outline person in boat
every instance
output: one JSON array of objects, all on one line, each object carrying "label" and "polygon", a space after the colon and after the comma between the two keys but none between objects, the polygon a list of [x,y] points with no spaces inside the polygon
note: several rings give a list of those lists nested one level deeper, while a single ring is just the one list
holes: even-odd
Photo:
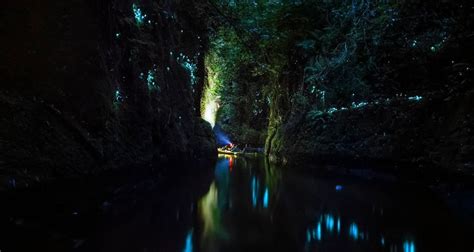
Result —
[{"label": "person in boat", "polygon": [[231,143],[229,144],[228,144],[221,148],[222,150],[227,151],[234,152],[238,152],[241,150],[238,147],[238,145],[235,145]]},{"label": "person in boat", "polygon": [[234,145],[231,143],[228,144],[222,147],[222,150],[227,151],[231,151]]},{"label": "person in boat", "polygon": [[229,151],[236,152],[240,151],[238,147],[238,145],[233,145],[233,143],[230,149],[231,150]]}]

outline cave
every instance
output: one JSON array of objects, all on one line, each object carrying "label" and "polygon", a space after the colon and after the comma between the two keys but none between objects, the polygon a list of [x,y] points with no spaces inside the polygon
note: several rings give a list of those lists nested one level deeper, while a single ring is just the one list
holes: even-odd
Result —
[{"label": "cave", "polygon": [[0,251],[100,252],[209,251],[386,251],[392,252],[473,251],[474,242],[474,2],[469,0],[398,1],[340,0],[84,0],[63,1],[6,0],[0,10],[0,182]]}]

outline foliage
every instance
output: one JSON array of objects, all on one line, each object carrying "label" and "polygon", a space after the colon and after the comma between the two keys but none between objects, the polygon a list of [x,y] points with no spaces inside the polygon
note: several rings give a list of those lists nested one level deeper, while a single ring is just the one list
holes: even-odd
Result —
[{"label": "foliage", "polygon": [[372,103],[376,100],[389,99],[401,94],[415,97],[434,90],[465,83],[473,61],[457,51],[460,46],[472,43],[472,24],[471,3],[465,0],[457,1],[377,1],[275,0],[271,1],[257,0],[248,1],[214,0],[213,2],[226,18],[227,22],[213,37],[208,60],[213,80],[216,84],[214,92],[222,98],[221,119],[244,121],[240,116],[245,115],[236,104],[248,105],[251,98],[248,86],[258,76],[258,81],[266,84],[259,86],[265,103],[257,106],[270,106],[270,122],[282,122],[297,113],[309,113],[309,118],[314,118],[322,114],[348,109],[361,108],[361,104]]},{"label": "foliage", "polygon": [[[210,48],[205,61],[207,72],[208,84],[204,93],[202,111],[209,112],[209,108],[215,106],[212,104],[217,103],[219,107],[219,112],[215,115],[219,124],[223,125],[227,132],[233,134],[233,140],[238,142],[244,139],[260,139],[259,134],[253,131],[266,129],[266,116],[261,117],[265,112],[265,101],[262,91],[262,85],[265,83],[257,81],[259,75],[256,69],[254,55],[242,41],[235,30],[230,27],[222,27],[211,39]],[[244,127],[243,124],[248,124],[252,127]],[[205,115],[208,118],[213,121],[212,117]],[[233,127],[237,129],[228,129]]]}]

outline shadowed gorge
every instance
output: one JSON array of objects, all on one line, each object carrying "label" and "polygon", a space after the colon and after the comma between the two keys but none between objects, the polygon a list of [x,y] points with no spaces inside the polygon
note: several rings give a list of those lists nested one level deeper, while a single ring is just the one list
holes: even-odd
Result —
[{"label": "shadowed gorge", "polygon": [[0,200],[0,230],[7,235],[0,237],[0,251],[144,251],[388,251],[392,252],[467,251],[474,249],[474,28],[474,2],[466,0],[408,1],[326,0],[89,0],[57,1],[7,0],[0,11]]},{"label": "shadowed gorge", "polygon": [[2,13],[2,29],[7,39],[2,41],[2,90],[1,94],[2,110],[2,161],[8,171],[18,176],[18,180],[35,180],[57,176],[92,173],[111,167],[166,162],[173,160],[203,158],[216,152],[211,131],[204,121],[199,118],[199,103],[203,80],[203,55],[207,46],[206,27],[198,27],[206,23],[206,16],[199,16],[198,4],[184,6],[173,1],[156,2],[148,1],[141,3],[106,1],[79,1],[72,3],[51,2],[40,4],[27,0],[7,3]]}]

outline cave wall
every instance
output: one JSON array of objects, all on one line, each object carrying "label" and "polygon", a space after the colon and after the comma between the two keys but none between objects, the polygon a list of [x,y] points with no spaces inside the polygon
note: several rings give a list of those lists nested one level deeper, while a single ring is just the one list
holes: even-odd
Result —
[{"label": "cave wall", "polygon": [[199,1],[110,1],[50,1],[17,0],[5,2],[0,12],[0,30],[2,34],[0,57],[0,174],[3,186],[44,179],[93,173],[116,167],[167,163],[178,160],[182,161],[211,158],[215,152],[215,143],[210,125],[199,118],[199,102],[204,79],[203,53],[207,48],[206,16]]},{"label": "cave wall", "polygon": [[474,123],[473,117],[474,113],[474,90],[470,89],[465,93],[458,93],[448,97],[444,96],[433,96],[422,102],[406,102],[403,98],[386,104],[371,104],[366,107],[352,111],[342,111],[338,113],[322,115],[317,118],[302,117],[289,119],[293,121],[275,129],[268,152],[273,160],[278,162],[299,163],[308,162],[312,163],[340,161],[359,161],[365,163],[373,163],[412,164],[424,169],[444,168],[453,171],[464,172],[470,174],[473,168],[474,140],[472,132]]},{"label": "cave wall", "polygon": [[297,163],[328,161],[347,161],[403,163],[426,169],[440,168],[472,174],[474,168],[473,115],[473,66],[472,4],[467,1],[454,2],[446,1],[423,2],[415,1],[400,3],[361,3],[341,5],[336,15],[332,12],[326,12],[327,18],[319,23],[314,33],[303,40],[302,46],[295,46],[288,51],[289,64],[274,87],[272,98],[266,152],[274,162]]}]

